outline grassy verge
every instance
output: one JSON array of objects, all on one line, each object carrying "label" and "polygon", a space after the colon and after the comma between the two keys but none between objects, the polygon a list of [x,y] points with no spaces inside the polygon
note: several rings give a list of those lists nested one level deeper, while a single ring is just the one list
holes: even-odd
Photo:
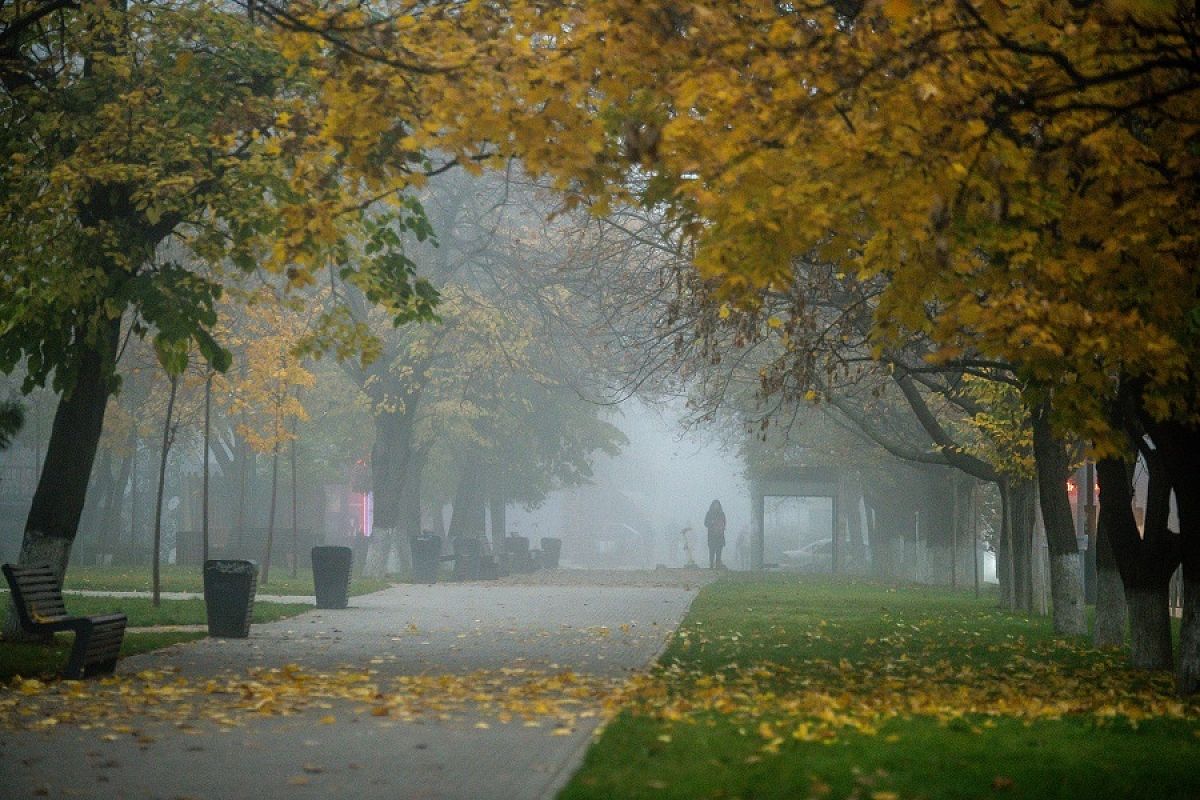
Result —
[{"label": "grassy verge", "polygon": [[[123,612],[129,617],[129,627],[148,627],[170,625],[193,625],[206,623],[205,603],[202,599],[182,600],[162,600],[159,607],[155,608],[149,598],[113,597],[89,597],[66,594],[65,599],[69,614],[84,615]],[[255,601],[252,622],[257,623],[269,622],[294,616],[312,610],[313,606],[305,603],[280,603]],[[0,591],[0,607],[7,608],[8,591]]]},{"label": "grassy verge", "polygon": [[1094,651],[1083,642],[1055,640],[1045,619],[1030,620],[995,610],[993,599],[919,587],[899,588],[810,577],[731,577],[703,589],[651,677],[589,751],[583,767],[562,793],[562,798],[854,798],[860,800],[979,798],[1055,798],[1200,797],[1200,702],[1181,703],[1171,694],[1171,678],[1126,671],[1120,653]]},{"label": "grassy verge", "polygon": [[[149,567],[103,566],[73,565],[68,569],[64,587],[68,590],[142,591],[151,591],[151,576]],[[263,585],[260,578],[258,589],[259,594],[286,595],[311,595],[315,592],[311,570],[299,570],[296,578],[292,578],[287,568],[274,567],[271,572],[269,584]],[[161,590],[167,592],[201,592],[203,588],[202,569],[197,566],[163,565],[161,573]],[[387,588],[391,584],[387,579],[355,578],[351,581],[350,590],[352,595],[361,595]]]},{"label": "grassy verge", "polygon": [[[70,634],[60,634],[55,637],[54,645],[48,647],[37,644],[24,644],[0,642],[0,683],[4,683],[19,675],[26,678],[35,677],[51,677],[63,668],[67,661],[72,640]],[[125,657],[161,648],[172,644],[203,638],[206,634],[191,632],[129,632],[124,639],[121,655]]]},{"label": "grassy verge", "polygon": [[[163,600],[157,609],[148,598],[108,597],[84,597],[68,595],[65,599],[70,614],[89,615],[121,611],[128,615],[130,627],[144,627],[206,624],[204,600]],[[69,633],[57,634],[52,645],[0,642],[0,684],[18,675],[26,678],[52,676],[66,664],[73,638]],[[128,631],[123,642],[122,657],[157,649],[174,643],[203,638],[206,634],[202,632],[159,631]],[[264,623],[295,616],[313,608],[310,604],[256,602],[253,611],[253,623]],[[8,591],[0,591],[0,608],[7,608]]]}]

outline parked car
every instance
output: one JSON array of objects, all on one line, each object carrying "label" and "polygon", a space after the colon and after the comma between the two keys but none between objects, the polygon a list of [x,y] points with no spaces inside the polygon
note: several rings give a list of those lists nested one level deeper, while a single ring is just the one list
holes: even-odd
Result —
[{"label": "parked car", "polygon": [[812,572],[832,572],[832,539],[822,539],[807,543],[796,549],[783,551],[783,556],[787,559],[785,566]]}]

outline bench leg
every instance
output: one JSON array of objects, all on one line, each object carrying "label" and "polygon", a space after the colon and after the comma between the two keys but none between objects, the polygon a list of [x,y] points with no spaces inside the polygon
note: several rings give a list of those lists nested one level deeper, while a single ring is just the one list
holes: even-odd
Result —
[{"label": "bench leg", "polygon": [[114,658],[87,665],[84,669],[83,677],[88,678],[101,675],[109,675],[114,674],[118,659]]},{"label": "bench leg", "polygon": [[86,677],[86,665],[85,660],[94,626],[89,625],[79,627],[76,632],[68,663],[62,674],[64,679],[73,680],[79,680]]}]

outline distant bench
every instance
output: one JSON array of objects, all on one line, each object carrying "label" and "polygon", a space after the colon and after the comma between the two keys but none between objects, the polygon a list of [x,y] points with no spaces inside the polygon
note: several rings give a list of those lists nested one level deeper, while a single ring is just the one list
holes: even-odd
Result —
[{"label": "distant bench", "polygon": [[76,680],[97,675],[111,674],[115,669],[127,624],[127,616],[123,613],[88,616],[72,616],[67,614],[58,579],[49,564],[25,566],[4,564],[1,568],[11,590],[13,602],[21,627],[32,635],[52,634],[61,631],[73,631],[76,636],[63,677]]}]

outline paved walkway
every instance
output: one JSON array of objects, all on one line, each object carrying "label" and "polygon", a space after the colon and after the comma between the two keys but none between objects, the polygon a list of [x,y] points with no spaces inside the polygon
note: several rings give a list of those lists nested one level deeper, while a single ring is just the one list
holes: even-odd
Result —
[{"label": "paved walkway", "polygon": [[[0,730],[0,773],[4,797],[161,798],[552,798],[577,766],[601,718],[587,700],[568,700],[568,713],[530,687],[567,684],[563,692],[594,699],[597,686],[614,685],[655,658],[707,576],[658,574],[626,585],[579,585],[587,581],[585,574],[540,584],[439,584],[434,586],[402,586],[352,599],[352,608],[337,611],[315,611],[276,623],[255,626],[248,640],[201,640],[121,662],[128,688],[96,687],[88,691],[108,693],[104,708],[141,710],[126,719],[116,711],[98,710],[90,723],[84,710],[70,724],[32,724],[28,718],[25,730]],[[170,687],[174,677],[191,691],[210,678],[209,691],[177,698]],[[232,705],[269,704],[278,713],[262,714],[232,710]],[[357,695],[344,687],[347,682],[368,679],[371,686]],[[146,670],[178,670],[174,675],[138,678]],[[283,697],[298,686],[306,687],[302,702]],[[213,715],[214,704],[230,707],[229,719]],[[361,677],[336,672],[351,666]],[[459,699],[443,706],[441,696]]]}]

